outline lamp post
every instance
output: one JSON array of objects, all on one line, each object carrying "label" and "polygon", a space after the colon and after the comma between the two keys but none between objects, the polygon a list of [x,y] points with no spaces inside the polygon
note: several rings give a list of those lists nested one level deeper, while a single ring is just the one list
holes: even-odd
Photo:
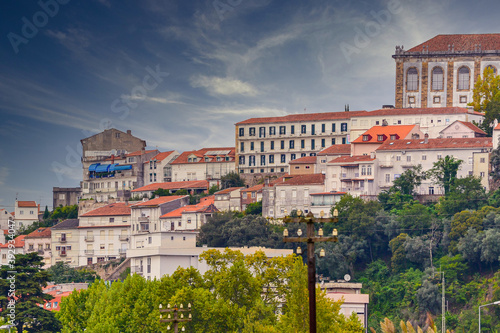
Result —
[{"label": "lamp post", "polygon": [[500,301],[496,301],[496,302],[491,303],[479,306],[479,333],[481,333],[481,308],[484,307],[491,305],[499,305],[500,303]]},{"label": "lamp post", "polygon": [[[316,242],[338,242],[338,234],[337,229],[333,230],[332,236],[323,236],[323,229],[320,228],[316,237],[315,233],[314,224],[319,223],[338,222],[338,212],[335,208],[333,218],[324,218],[324,213],[322,210],[319,218],[315,218],[313,214],[310,211],[306,216],[302,216],[301,210],[297,211],[297,217],[292,218],[287,216],[283,217],[283,222],[288,223],[307,223],[306,237],[302,237],[302,231],[300,228],[297,233],[298,237],[288,237],[288,231],[285,227],[283,234],[284,238],[283,239],[284,242],[307,242],[307,254],[308,276],[309,306],[309,325],[311,333],[316,333],[316,295],[315,291],[316,279],[316,263],[314,251]],[[324,256],[326,252],[322,249],[319,256]],[[301,248],[297,247],[297,253],[301,255]]]},{"label": "lamp post", "polygon": [[[161,304],[159,305],[160,313],[163,313],[168,312],[167,320],[162,318],[164,317],[160,314],[160,322],[166,322],[173,323],[174,331],[176,333],[178,333],[178,324],[181,322],[188,322],[192,320],[191,311],[191,305],[189,302],[187,310],[183,308],[183,304],[180,304],[180,308],[175,305],[172,309],[168,303],[167,309],[163,309]],[[184,318],[183,312],[189,312],[188,318]],[[185,327],[182,327],[181,331],[183,332],[185,331]],[[167,330],[170,330],[170,324],[167,328]],[[170,313],[173,312],[173,319]]]}]

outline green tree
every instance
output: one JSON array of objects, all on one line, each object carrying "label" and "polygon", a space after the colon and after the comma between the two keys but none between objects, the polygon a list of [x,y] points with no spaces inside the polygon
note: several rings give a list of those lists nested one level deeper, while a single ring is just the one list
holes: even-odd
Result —
[{"label": "green tree", "polygon": [[239,174],[235,172],[231,172],[221,177],[221,189],[224,189],[234,187],[241,187],[245,186],[245,181],[241,178]]},{"label": "green tree", "polygon": [[219,186],[217,185],[212,185],[209,189],[209,193],[207,194],[212,195],[216,192],[220,190]]},{"label": "green tree", "polygon": [[406,267],[407,269],[408,262],[406,258],[406,251],[404,246],[409,234],[403,233],[398,236],[390,241],[389,245],[392,252],[391,263],[391,267],[393,272],[402,272]]},{"label": "green tree", "polygon": [[[0,267],[0,304],[2,309],[10,309],[9,304],[15,304],[15,320],[17,332],[22,333],[23,331],[32,332],[60,332],[61,325],[52,312],[38,306],[38,304],[45,304],[46,301],[53,299],[53,296],[43,293],[42,288],[46,286],[49,279],[48,273],[42,269],[43,263],[43,258],[39,256],[35,251],[27,254],[19,254],[15,255],[14,262]],[[1,317],[9,321],[8,311],[1,311]],[[11,282],[15,287],[15,291],[11,291]],[[15,270],[16,274],[8,273]]]},{"label": "green tree", "polygon": [[245,210],[245,214],[248,215],[262,215],[262,201],[258,201],[258,202],[248,204]]},{"label": "green tree", "polygon": [[452,215],[466,209],[470,209],[472,210],[482,208],[487,202],[487,196],[480,178],[471,175],[466,177],[455,179],[451,185],[448,193],[445,197],[441,197],[437,208],[440,214],[445,215]]},{"label": "green tree", "polygon": [[422,165],[417,165],[407,170],[401,174],[401,176],[394,180],[392,188],[393,188],[393,192],[399,192],[405,195],[413,195],[415,188],[421,185],[422,181],[426,179],[426,174],[422,170]]},{"label": "green tree", "polygon": [[46,206],[45,209],[43,216],[44,221],[45,220],[49,218],[50,217],[50,213],[48,209],[48,206]]},{"label": "green tree", "polygon": [[152,193],[151,198],[152,199],[153,199],[158,196],[159,197],[166,196],[170,196],[173,194],[169,192],[171,191],[167,189],[165,189],[159,188]]},{"label": "green tree", "polygon": [[495,74],[492,68],[486,68],[483,73],[482,77],[479,77],[474,87],[473,94],[473,101],[468,105],[473,106],[474,110],[486,114],[480,126],[490,137],[492,133],[492,125],[495,119],[500,120],[500,76]]},{"label": "green tree", "polygon": [[444,188],[445,195],[449,193],[450,189],[454,182],[457,176],[457,173],[463,161],[455,158],[447,154],[445,157],[433,163],[433,168],[429,170],[429,175],[439,184]]},{"label": "green tree", "polygon": [[47,269],[49,276],[49,280],[57,284],[74,282],[79,283],[84,282],[91,283],[95,281],[96,279],[100,279],[99,275],[95,272],[91,270],[84,268],[77,269],[71,267],[66,263],[62,262],[58,262]]}]

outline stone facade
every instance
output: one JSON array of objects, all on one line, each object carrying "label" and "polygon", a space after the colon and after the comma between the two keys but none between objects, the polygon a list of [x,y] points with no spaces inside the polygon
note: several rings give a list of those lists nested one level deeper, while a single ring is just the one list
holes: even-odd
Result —
[{"label": "stone facade", "polygon": [[61,206],[68,206],[78,204],[78,202],[81,197],[82,191],[80,187],[74,188],[67,188],[53,187],[53,208]]}]

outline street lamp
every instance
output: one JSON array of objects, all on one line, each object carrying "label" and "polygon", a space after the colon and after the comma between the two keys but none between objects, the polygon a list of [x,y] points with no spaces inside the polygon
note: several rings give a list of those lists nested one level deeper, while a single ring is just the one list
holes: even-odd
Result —
[{"label": "street lamp", "polygon": [[484,307],[491,305],[499,305],[500,303],[500,301],[496,301],[496,302],[491,303],[479,306],[479,333],[481,333],[481,308]]},{"label": "street lamp", "polygon": [[[283,217],[283,222],[288,223],[307,223],[306,236],[302,238],[302,231],[300,228],[297,233],[298,237],[290,237],[287,229],[284,230],[284,242],[307,242],[308,283],[309,299],[309,325],[311,333],[316,333],[316,295],[315,291],[316,279],[316,263],[314,251],[316,241],[317,242],[338,242],[338,234],[337,229],[334,229],[331,236],[323,236],[323,230],[321,227],[318,232],[318,236],[315,235],[314,223],[321,223],[338,222],[338,212],[335,208],[332,218],[324,218],[325,213],[321,210],[320,218],[315,218],[313,214],[310,212],[304,217],[299,209],[297,212],[297,217],[292,218],[287,216]],[[320,257],[322,257],[326,254],[323,248],[320,252]],[[299,246],[297,249],[297,254],[301,254],[302,250]]]},{"label": "street lamp", "polygon": [[[176,333],[178,333],[178,324],[181,322],[188,322],[192,320],[191,311],[191,305],[192,304],[188,303],[188,309],[184,309],[182,303],[178,308],[176,304],[172,309],[168,303],[167,309],[163,309],[162,304],[159,305],[159,312],[162,313],[168,312],[167,319],[163,319],[163,317],[160,313],[160,322],[166,322],[173,323],[174,331]],[[184,318],[184,312],[189,312],[188,318]],[[183,332],[185,331],[185,327],[182,327],[181,331]],[[167,330],[170,330],[170,326],[171,325],[167,326]],[[173,314],[173,319],[171,315],[171,311]]]}]

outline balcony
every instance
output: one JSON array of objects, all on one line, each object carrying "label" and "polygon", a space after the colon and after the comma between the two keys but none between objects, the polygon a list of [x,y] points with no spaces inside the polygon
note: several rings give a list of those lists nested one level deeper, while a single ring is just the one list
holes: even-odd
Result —
[{"label": "balcony", "polygon": [[67,241],[67,240],[66,236],[62,237],[63,236],[57,238],[58,243],[59,242],[62,243],[66,243]]},{"label": "balcony", "polygon": [[45,251],[43,250],[39,250],[37,251],[38,255],[44,255]]},{"label": "balcony", "polygon": [[393,162],[389,161],[382,161],[379,163],[379,167],[382,168],[392,168],[393,166]]},{"label": "balcony", "polygon": [[133,266],[131,272],[134,273],[141,275],[143,274],[143,266]]},{"label": "balcony", "polygon": [[126,254],[127,249],[123,249],[121,247],[118,251],[120,255],[121,254],[122,256],[122,254]]},{"label": "balcony", "polygon": [[138,222],[141,223],[149,223],[149,217],[143,216],[139,217],[138,218]]},{"label": "balcony", "polygon": [[62,257],[66,257],[67,256],[67,252],[65,251],[59,251],[59,256]]},{"label": "balcony", "polygon": [[137,231],[142,232],[149,232],[149,223],[140,223],[140,229]]},{"label": "balcony", "polygon": [[129,239],[128,235],[119,235],[119,241],[128,241]]},{"label": "balcony", "polygon": [[94,255],[94,250],[84,250],[85,255]]},{"label": "balcony", "polygon": [[85,236],[85,241],[88,242],[92,242],[94,241],[94,237],[93,235],[91,236]]}]

